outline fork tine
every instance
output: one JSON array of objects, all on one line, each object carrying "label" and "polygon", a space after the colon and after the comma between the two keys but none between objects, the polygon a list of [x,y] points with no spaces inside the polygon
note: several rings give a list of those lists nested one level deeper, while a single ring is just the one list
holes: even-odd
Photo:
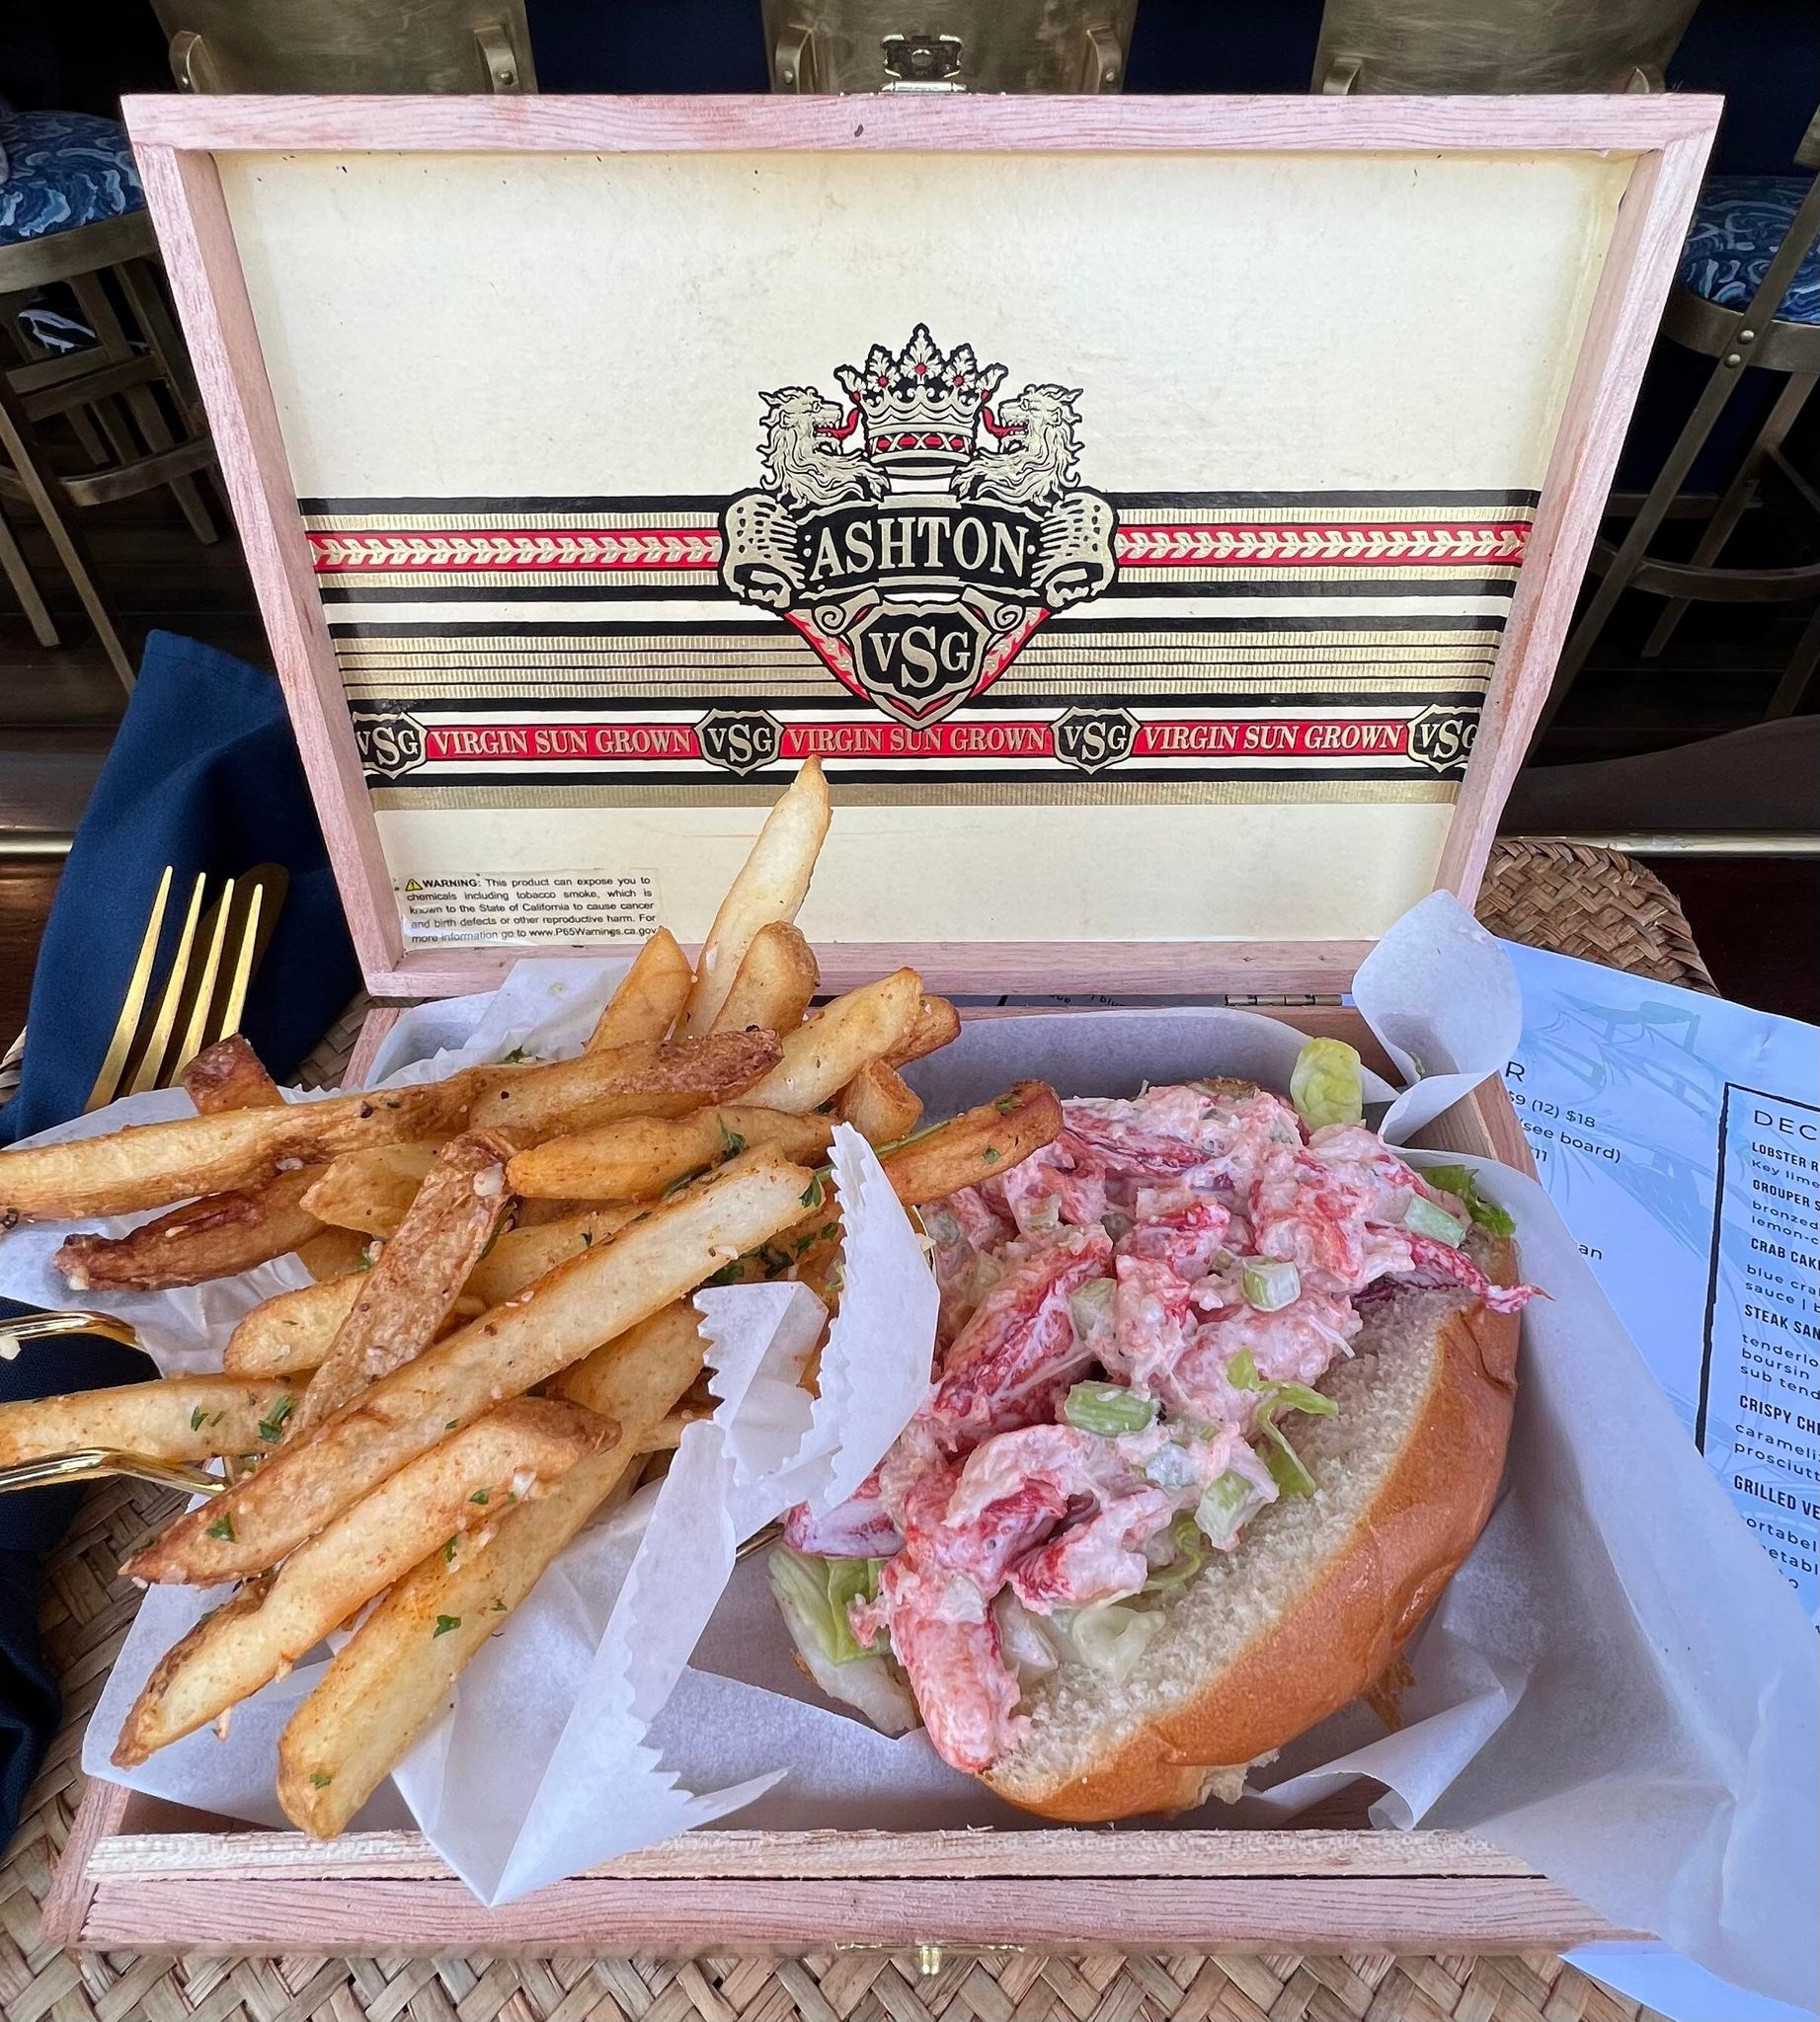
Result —
[{"label": "fork tine", "polygon": [[85,1104],[85,1111],[93,1112],[114,1099],[144,1005],[175,867],[164,867],[118,1020],[98,1075]]},{"label": "fork tine", "polygon": [[132,1076],[120,1093],[136,1094],[160,1087],[160,1071],[191,965],[191,955],[206,884],[205,874],[197,875],[173,962],[156,1009],[155,1019]]},{"label": "fork tine", "polygon": [[202,1036],[202,1046],[209,1045],[238,1031],[257,951],[260,945],[260,928],[265,893],[255,884],[248,894],[247,908],[239,923],[237,946],[230,946],[227,986],[221,998],[218,1013]]},{"label": "fork tine", "polygon": [[173,1086],[184,1068],[201,1049],[209,1012],[215,995],[225,942],[237,890],[236,881],[229,880],[212,913],[212,929],[198,979],[185,1032],[168,1060],[165,1079]]}]

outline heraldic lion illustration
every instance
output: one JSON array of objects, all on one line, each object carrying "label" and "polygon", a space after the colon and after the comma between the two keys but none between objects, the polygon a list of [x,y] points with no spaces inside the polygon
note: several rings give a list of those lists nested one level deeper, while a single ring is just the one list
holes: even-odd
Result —
[{"label": "heraldic lion illustration", "polygon": [[988,427],[999,439],[995,454],[979,456],[956,476],[954,491],[962,499],[988,499],[1008,505],[1046,506],[1054,502],[1077,477],[1079,452],[1077,400],[1080,392],[1052,384],[1035,384],[1000,404],[995,423],[989,418]]}]

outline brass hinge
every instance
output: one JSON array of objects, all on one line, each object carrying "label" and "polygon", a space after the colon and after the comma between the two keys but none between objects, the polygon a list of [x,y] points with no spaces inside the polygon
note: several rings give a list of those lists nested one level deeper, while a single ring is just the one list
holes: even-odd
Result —
[{"label": "brass hinge", "polygon": [[990,1946],[964,1945],[924,1940],[910,1944],[854,1942],[835,1945],[838,1953],[884,1954],[909,1957],[919,1978],[934,1978],[945,1964],[954,1959],[983,1960],[1022,1956],[1029,1948],[1012,1944]]}]

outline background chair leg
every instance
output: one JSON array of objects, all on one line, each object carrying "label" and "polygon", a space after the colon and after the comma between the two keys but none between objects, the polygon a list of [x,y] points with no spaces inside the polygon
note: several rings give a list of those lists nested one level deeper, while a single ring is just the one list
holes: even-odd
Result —
[{"label": "background chair leg", "polygon": [[0,512],[0,565],[19,599],[27,619],[39,644],[45,648],[56,648],[60,643],[54,625],[24,555],[2,509]]},{"label": "background chair leg", "polygon": [[[1691,567],[1707,567],[1715,564],[1753,498],[1764,465],[1784,439],[1820,377],[1815,374],[1792,374],[1716,506],[1690,559]],[[1642,657],[1653,659],[1666,649],[1689,607],[1690,598],[1671,598],[1642,647]]]},{"label": "background chair leg", "polygon": [[158,272],[149,260],[126,261],[114,270],[137,327],[192,432],[199,434],[207,430],[199,394],[185,347],[166,304]]},{"label": "background chair leg", "polygon": [[1717,363],[1674,446],[1637,512],[1626,535],[1608,565],[1592,599],[1569,638],[1556,668],[1551,690],[1540,715],[1530,747],[1532,757],[1550,726],[1611,614],[1646,555],[1648,547],[1711,430],[1740,383],[1740,369]]},{"label": "background chair leg", "polygon": [[1791,716],[1804,700],[1806,690],[1820,661],[1820,606],[1815,611],[1765,712],[1768,719]]},{"label": "background chair leg", "polygon": [[72,520],[67,517],[61,487],[55,475],[40,463],[38,444],[11,389],[0,374],[0,449],[14,469],[79,597],[99,639],[128,693],[135,686],[135,669],[121,640],[111,604],[91,572],[85,549]]},{"label": "background chair leg", "polygon": [[[78,276],[71,283],[109,362],[124,362],[134,357],[133,350],[120,324],[100,273]],[[129,388],[122,396],[136,424],[147,450],[154,452],[174,447],[176,439],[150,387],[142,385]],[[167,489],[173,494],[195,537],[205,546],[218,538],[218,533],[195,477],[187,475],[172,480]]]}]

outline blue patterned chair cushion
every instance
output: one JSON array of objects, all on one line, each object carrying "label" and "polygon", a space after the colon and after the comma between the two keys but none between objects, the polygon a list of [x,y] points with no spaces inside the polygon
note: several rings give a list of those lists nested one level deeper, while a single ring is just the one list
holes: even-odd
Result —
[{"label": "blue patterned chair cushion", "polygon": [[143,208],[143,195],[124,129],[119,123],[87,114],[17,112],[0,102],[0,246],[15,244],[106,220]]},{"label": "blue patterned chair cushion", "polygon": [[[1725,176],[1708,179],[1700,196],[1678,270],[1680,282],[1704,299],[1722,307],[1742,310],[1753,299],[1810,186],[1807,178]],[[1810,325],[1820,323],[1820,243],[1810,247],[1776,315],[1780,320]]]}]

